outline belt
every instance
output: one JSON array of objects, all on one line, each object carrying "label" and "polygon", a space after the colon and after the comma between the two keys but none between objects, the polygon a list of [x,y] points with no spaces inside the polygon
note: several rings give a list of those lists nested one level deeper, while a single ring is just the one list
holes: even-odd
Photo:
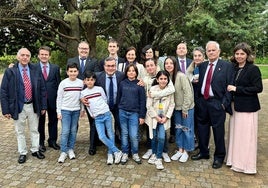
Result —
[{"label": "belt", "polygon": [[23,103],[25,104],[30,104],[34,101],[30,100],[32,101],[27,101]]}]

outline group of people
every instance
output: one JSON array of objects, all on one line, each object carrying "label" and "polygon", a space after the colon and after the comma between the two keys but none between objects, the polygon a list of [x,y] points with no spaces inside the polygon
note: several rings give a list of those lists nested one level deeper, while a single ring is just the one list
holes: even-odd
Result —
[{"label": "group of people", "polygon": [[[25,121],[28,120],[31,138],[31,155],[43,160],[46,149],[45,144],[45,118],[48,113],[48,146],[61,151],[57,162],[62,163],[68,158],[75,159],[75,147],[79,118],[86,113],[88,118],[90,129],[90,141],[88,154],[92,155],[96,154],[98,142],[103,142],[107,147],[107,164],[126,164],[130,155],[137,164],[142,163],[139,153],[139,129],[146,128],[146,141],[148,149],[142,158],[148,160],[148,164],[154,164],[158,170],[165,169],[162,160],[166,162],[177,161],[184,163],[189,160],[189,152],[195,150],[197,141],[199,152],[191,156],[192,160],[210,159],[210,153],[209,142],[212,128],[215,146],[212,168],[216,169],[221,168],[226,159],[226,165],[230,166],[232,170],[249,174],[256,174],[258,111],[260,107],[258,95],[263,89],[262,85],[261,74],[258,67],[254,65],[252,51],[249,45],[245,43],[239,43],[234,49],[231,63],[220,59],[220,45],[214,41],[209,41],[206,45],[205,51],[201,46],[193,49],[193,60],[186,58],[188,52],[186,42],[178,43],[176,51],[177,57],[167,56],[162,63],[155,58],[153,47],[149,44],[142,49],[141,62],[137,62],[137,52],[135,47],[130,47],[126,49],[125,59],[118,57],[119,46],[116,40],[112,39],[108,43],[109,56],[100,61],[89,56],[90,47],[87,42],[80,42],[78,46],[78,56],[68,59],[65,79],[61,81],[59,67],[49,62],[51,52],[49,47],[44,46],[39,49],[38,57],[40,61],[36,64],[30,63],[31,52],[27,49],[22,47],[17,54],[17,62],[5,71],[1,86],[1,103],[3,115],[7,118],[13,118],[17,137],[19,157],[18,162],[23,164],[27,158],[27,150],[24,131],[25,127]],[[230,114],[229,131],[227,149],[225,147],[225,128],[226,112]],[[168,154],[168,143],[176,143],[177,150],[170,158]],[[57,143],[57,123],[59,119],[62,126],[61,130],[60,147]]]}]

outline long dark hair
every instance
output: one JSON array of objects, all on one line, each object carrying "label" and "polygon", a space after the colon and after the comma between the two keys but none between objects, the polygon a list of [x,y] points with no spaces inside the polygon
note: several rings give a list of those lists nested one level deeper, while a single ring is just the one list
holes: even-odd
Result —
[{"label": "long dark hair", "polygon": [[158,72],[155,79],[154,80],[152,84],[152,86],[160,84],[157,82],[157,79],[159,79],[159,77],[163,75],[167,77],[168,81],[167,86],[169,84],[170,80],[170,75],[167,71],[163,70],[162,70]]},{"label": "long dark hair", "polygon": [[254,59],[252,54],[252,50],[250,46],[247,43],[243,42],[238,44],[237,44],[234,49],[233,51],[233,55],[230,60],[231,62],[235,64],[235,66],[238,66],[238,62],[236,61],[235,56],[236,51],[240,50],[244,51],[247,55],[246,63],[252,64],[254,63]]},{"label": "long dark hair", "polygon": [[178,63],[175,57],[171,56],[167,56],[167,57],[164,62],[164,69],[166,72],[165,65],[167,59],[171,59],[173,63],[174,67],[174,68],[171,80],[172,80],[173,84],[175,84],[176,77],[178,70]]}]

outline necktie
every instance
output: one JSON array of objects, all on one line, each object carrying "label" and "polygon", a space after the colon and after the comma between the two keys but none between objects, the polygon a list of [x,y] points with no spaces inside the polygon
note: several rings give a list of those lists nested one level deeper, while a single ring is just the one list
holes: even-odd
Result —
[{"label": "necktie", "polygon": [[184,60],[180,60],[181,66],[181,70],[185,75],[185,61]]},{"label": "necktie", "polygon": [[213,70],[213,63],[208,64],[210,65],[207,75],[205,86],[204,93],[204,99],[206,99],[206,101],[209,97],[209,93],[211,82]]},{"label": "necktie", "polygon": [[47,66],[45,64],[43,67],[43,76],[46,81],[48,76],[47,73],[47,68],[46,70]]},{"label": "necktie", "polygon": [[80,71],[82,74],[84,71],[84,63],[85,59],[83,58],[81,58]]},{"label": "necktie", "polygon": [[114,98],[113,83],[113,77],[109,77],[110,81],[109,88],[109,106],[110,110],[112,110],[114,106]]},{"label": "necktie", "polygon": [[32,99],[32,93],[31,82],[27,74],[27,68],[23,68],[23,80],[25,91],[25,97],[27,101],[33,100]]}]

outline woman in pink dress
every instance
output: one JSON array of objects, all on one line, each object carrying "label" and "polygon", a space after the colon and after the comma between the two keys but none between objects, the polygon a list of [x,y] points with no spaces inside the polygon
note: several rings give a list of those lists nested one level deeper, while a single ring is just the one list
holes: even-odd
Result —
[{"label": "woman in pink dress", "polygon": [[227,158],[227,166],[231,166],[231,169],[237,172],[240,172],[248,174],[256,174],[257,150],[257,140],[258,118],[258,110],[260,110],[260,105],[258,97],[258,93],[262,92],[263,88],[262,82],[261,75],[259,68],[252,63],[254,63],[251,49],[249,45],[245,43],[239,43],[234,49],[234,53],[231,62],[233,63],[235,68],[234,85],[228,85],[227,90],[233,93],[233,102],[232,104],[233,114],[230,118],[229,129],[229,138]]}]

